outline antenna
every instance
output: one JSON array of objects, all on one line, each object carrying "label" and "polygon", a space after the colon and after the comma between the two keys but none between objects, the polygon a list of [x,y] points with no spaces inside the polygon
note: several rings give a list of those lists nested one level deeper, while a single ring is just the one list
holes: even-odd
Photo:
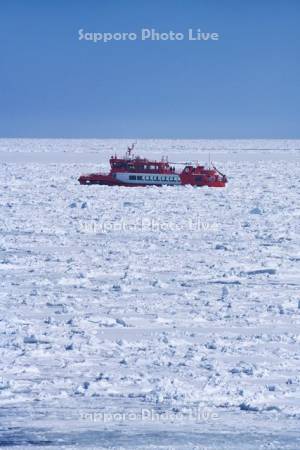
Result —
[{"label": "antenna", "polygon": [[130,147],[129,145],[127,148],[127,155],[130,157],[134,149],[136,142],[136,141],[132,143]]}]

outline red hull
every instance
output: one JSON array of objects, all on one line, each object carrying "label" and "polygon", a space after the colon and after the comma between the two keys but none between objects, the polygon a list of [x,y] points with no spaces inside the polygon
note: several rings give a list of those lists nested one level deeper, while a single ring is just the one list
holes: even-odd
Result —
[{"label": "red hull", "polygon": [[[99,174],[91,174],[89,175],[84,175],[80,176],[78,180],[81,185],[93,185],[97,184],[98,185],[115,186],[136,187],[155,186],[160,187],[165,184],[159,183],[153,183],[149,184],[145,183],[127,183],[119,181],[113,178],[109,175]],[[195,182],[183,182],[179,185],[189,185],[201,187],[203,186],[214,187],[226,187],[226,181],[212,181],[210,182],[197,183]]]}]

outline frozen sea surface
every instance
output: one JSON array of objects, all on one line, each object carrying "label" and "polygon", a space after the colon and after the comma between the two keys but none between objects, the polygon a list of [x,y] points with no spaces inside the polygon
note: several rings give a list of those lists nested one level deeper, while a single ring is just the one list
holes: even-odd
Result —
[{"label": "frozen sea surface", "polygon": [[229,176],[227,189],[180,187],[115,188],[78,185],[79,174],[107,167],[108,156],[116,151],[121,155],[128,142],[119,140],[0,140],[1,167],[0,226],[0,446],[16,447],[154,449],[300,449],[300,328],[299,141],[141,141],[140,153],[157,157],[167,153],[176,161],[191,159],[205,160],[210,152],[219,169]]}]

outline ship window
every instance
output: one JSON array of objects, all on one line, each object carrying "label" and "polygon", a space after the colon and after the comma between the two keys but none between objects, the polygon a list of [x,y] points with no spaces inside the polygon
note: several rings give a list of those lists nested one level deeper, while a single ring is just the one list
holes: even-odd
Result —
[{"label": "ship window", "polygon": [[111,175],[113,176],[111,177],[116,178],[116,174],[115,173]]},{"label": "ship window", "polygon": [[129,178],[129,180],[136,180],[136,176],[134,175],[130,175]]},{"label": "ship window", "polygon": [[195,181],[198,182],[202,182],[202,176],[195,176]]},{"label": "ship window", "polygon": [[144,178],[141,176],[137,176],[137,180],[142,180]]}]

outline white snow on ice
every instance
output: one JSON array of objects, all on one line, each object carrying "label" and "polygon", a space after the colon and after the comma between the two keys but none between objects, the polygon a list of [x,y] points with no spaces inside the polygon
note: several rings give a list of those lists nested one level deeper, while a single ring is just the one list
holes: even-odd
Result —
[{"label": "white snow on ice", "polygon": [[175,162],[190,159],[208,160],[208,154],[230,181],[225,189],[178,187],[129,188],[79,185],[77,178],[82,173],[104,168],[111,153],[123,154],[129,140],[0,140],[1,167],[0,216],[0,393],[1,415],[0,445],[78,446],[82,448],[246,449],[263,448],[300,449],[299,421],[300,417],[300,318],[299,141],[173,141],[145,140],[138,143],[137,154],[159,158],[167,153]]}]

